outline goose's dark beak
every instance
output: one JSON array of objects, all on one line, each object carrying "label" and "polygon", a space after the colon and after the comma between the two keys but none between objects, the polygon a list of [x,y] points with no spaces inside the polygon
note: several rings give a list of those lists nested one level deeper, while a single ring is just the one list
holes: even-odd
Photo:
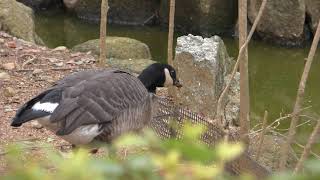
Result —
[{"label": "goose's dark beak", "polygon": [[175,86],[179,88],[183,87],[182,86],[182,85],[178,79],[176,79],[173,84]]}]

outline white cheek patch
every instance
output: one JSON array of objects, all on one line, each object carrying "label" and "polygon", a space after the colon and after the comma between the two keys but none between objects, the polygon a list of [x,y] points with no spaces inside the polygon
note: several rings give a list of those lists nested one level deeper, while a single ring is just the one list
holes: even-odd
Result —
[{"label": "white cheek patch", "polygon": [[56,108],[59,104],[57,103],[52,103],[48,102],[42,103],[38,102],[31,108],[34,110],[39,110],[52,113]]},{"label": "white cheek patch", "polygon": [[166,68],[164,69],[165,75],[165,81],[164,85],[167,86],[172,86],[173,84],[173,80],[170,74],[168,69]]}]

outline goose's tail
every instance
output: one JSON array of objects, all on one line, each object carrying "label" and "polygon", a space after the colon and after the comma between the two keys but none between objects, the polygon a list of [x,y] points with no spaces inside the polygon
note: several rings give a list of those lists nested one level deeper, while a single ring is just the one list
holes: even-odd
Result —
[{"label": "goose's tail", "polygon": [[50,116],[58,106],[61,99],[61,92],[60,90],[50,89],[40,94],[32,99],[26,103],[20,108],[18,110],[16,113],[15,117],[12,119],[11,126],[16,127],[18,127],[22,125],[22,124],[32,120],[48,116]]}]

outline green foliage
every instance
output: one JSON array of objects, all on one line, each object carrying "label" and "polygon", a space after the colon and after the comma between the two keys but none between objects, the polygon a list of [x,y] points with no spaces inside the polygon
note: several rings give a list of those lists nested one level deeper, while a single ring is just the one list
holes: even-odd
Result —
[{"label": "green foliage", "polygon": [[[198,139],[204,128],[187,124],[182,128],[185,133],[180,140],[170,139],[160,140],[151,130],[147,130],[138,135],[134,134],[128,134],[121,137],[110,147],[108,147],[108,153],[98,157],[90,155],[85,149],[75,150],[69,158],[63,157],[52,147],[48,148],[49,145],[37,145],[46,148],[41,150],[42,155],[37,155],[30,151],[28,146],[20,144],[11,145],[7,149],[8,153],[5,158],[7,163],[6,173],[1,179],[9,180],[28,179],[32,180],[43,179],[48,180],[63,179],[75,179],[79,180],[92,179],[109,179],[113,180],[130,179],[136,180],[145,179],[155,180],[162,179],[233,179],[224,172],[224,164],[239,156],[244,150],[242,144],[221,143],[213,149],[202,143]],[[294,176],[289,173],[278,174],[270,178],[270,180],[290,179],[294,180],[307,179],[319,179],[320,175],[320,163],[317,161],[308,162],[306,170],[310,172],[305,175]],[[249,176],[242,176],[236,178],[246,180],[253,179]]]},{"label": "green foliage", "polygon": [[285,172],[273,175],[274,176],[269,179],[271,180],[280,180],[284,179],[291,180],[319,180],[320,178],[320,161],[318,160],[310,160],[305,163],[304,173],[298,174],[292,174],[292,172]]}]

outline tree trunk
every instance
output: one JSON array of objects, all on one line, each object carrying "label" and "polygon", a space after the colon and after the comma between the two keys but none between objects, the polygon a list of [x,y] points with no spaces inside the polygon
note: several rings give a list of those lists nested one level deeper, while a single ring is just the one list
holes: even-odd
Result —
[{"label": "tree trunk", "polygon": [[169,22],[168,38],[168,42],[167,57],[167,63],[171,65],[173,64],[173,44],[174,28],[174,24],[175,8],[175,0],[170,0],[170,5]]},{"label": "tree trunk", "polygon": [[[167,63],[171,65],[173,65],[173,43],[174,31],[174,27],[175,9],[175,0],[170,0],[170,4],[169,21],[168,39],[167,60]],[[176,99],[176,92],[174,88],[175,87],[169,87],[168,90],[168,94],[175,99]]]},{"label": "tree trunk", "polygon": [[260,20],[266,6],[267,0],[263,0],[258,12],[256,19],[255,19],[248,36],[245,42],[241,47],[235,64],[232,71],[230,80],[229,81],[226,85],[226,86],[223,90],[218,100],[217,104],[217,108],[216,110],[217,114],[215,119],[216,119],[221,122],[222,125],[223,121],[223,110],[222,103],[224,98],[229,90],[231,83],[234,78],[236,72],[238,68],[240,60],[242,57],[245,51],[244,51],[245,49],[248,45],[251,39]]},{"label": "tree trunk", "polygon": [[279,166],[280,170],[285,170],[289,152],[289,150],[293,141],[294,141],[294,137],[296,133],[296,127],[298,123],[299,119],[299,114],[303,100],[305,90],[305,86],[307,81],[310,69],[314,58],[315,52],[316,52],[320,37],[320,23],[318,23],[318,25],[316,33],[314,38],[312,44],[304,69],[300,82],[297,94],[296,100],[292,114],[292,118],[288,134],[288,138],[286,144],[285,142],[281,150]]},{"label": "tree trunk", "polygon": [[101,11],[100,28],[100,53],[99,62],[99,66],[104,67],[106,62],[105,63],[106,55],[106,39],[107,23],[107,19],[108,5],[108,0],[101,0]]},{"label": "tree trunk", "polygon": [[[244,143],[248,145],[249,144],[249,140],[248,133],[250,128],[249,113],[250,102],[249,99],[249,89],[248,68],[248,48],[246,47],[245,46],[244,53],[241,57],[240,62],[240,116],[240,133],[241,139]],[[247,0],[239,0],[238,4],[239,6],[239,16],[238,20],[239,26],[239,50],[240,48],[244,44],[245,44],[247,37]]]}]

